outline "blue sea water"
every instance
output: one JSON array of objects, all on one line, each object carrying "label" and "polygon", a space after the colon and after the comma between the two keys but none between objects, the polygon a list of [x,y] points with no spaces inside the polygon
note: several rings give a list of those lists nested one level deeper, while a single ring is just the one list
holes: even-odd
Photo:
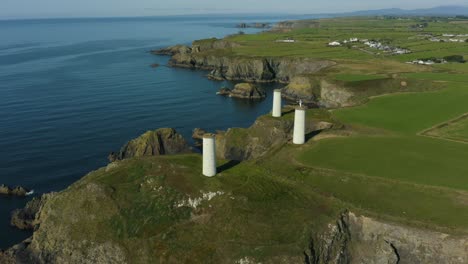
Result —
[{"label": "blue sea water", "polygon": [[[237,32],[236,24],[242,22],[271,22],[300,17],[276,16],[247,17],[229,16],[179,16],[175,17],[32,20],[0,21],[0,183],[13,186],[20,185],[34,189],[36,194],[62,190],[90,171],[106,165],[108,153],[121,147],[124,143],[148,130],[164,127],[173,127],[189,139],[193,128],[200,127],[211,131],[233,127],[248,127],[260,115],[270,111],[272,86],[268,87],[271,97],[259,102],[247,102],[214,95],[220,87],[231,83],[211,81],[205,78],[206,72],[166,67],[168,57],[150,55],[149,50],[176,44],[189,44],[192,40],[211,37],[220,37]],[[8,198],[0,197],[0,248],[6,248],[27,238],[32,233],[19,231],[9,226],[9,216],[13,209],[23,207],[29,199]],[[156,68],[149,67],[154,62],[163,66]],[[258,29],[246,29],[247,33],[256,33]]]}]

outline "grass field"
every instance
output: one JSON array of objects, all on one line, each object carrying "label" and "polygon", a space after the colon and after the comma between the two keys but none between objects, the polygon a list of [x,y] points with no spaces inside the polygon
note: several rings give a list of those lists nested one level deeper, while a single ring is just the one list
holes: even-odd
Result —
[{"label": "grass field", "polygon": [[[382,129],[388,133],[358,134],[347,137],[330,138],[317,141],[311,141],[296,155],[299,162],[310,169],[305,178],[319,191],[337,198],[354,206],[382,216],[396,217],[409,221],[415,221],[420,225],[426,224],[468,230],[468,224],[465,220],[468,216],[468,167],[466,163],[468,156],[468,144],[419,135],[419,133],[436,125],[458,117],[468,111],[468,82],[463,82],[465,77],[460,75],[438,74],[439,73],[410,74],[409,77],[444,81],[456,80],[452,82],[446,82],[448,88],[435,92],[390,95],[374,98],[365,105],[333,111],[333,116],[343,123],[362,130],[367,128]],[[441,136],[446,137],[463,138],[468,135],[468,123],[465,118],[435,131]]]},{"label": "grass field", "polygon": [[464,142],[468,143],[468,114],[464,115],[451,121],[446,122],[424,132],[423,134],[429,136],[433,137],[437,137],[451,140],[456,141]]}]

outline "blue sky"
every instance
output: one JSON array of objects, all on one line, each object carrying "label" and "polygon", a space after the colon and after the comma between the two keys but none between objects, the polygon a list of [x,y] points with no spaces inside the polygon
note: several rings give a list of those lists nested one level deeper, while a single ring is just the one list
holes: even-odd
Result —
[{"label": "blue sky", "polygon": [[397,7],[407,9],[432,7],[442,5],[467,5],[467,0],[390,0],[325,0],[246,0],[231,0],[225,1],[217,0],[121,0],[0,0],[0,18],[67,17],[124,16],[141,16],[187,14],[226,13],[292,13],[305,14],[309,13],[334,12],[389,8]]}]

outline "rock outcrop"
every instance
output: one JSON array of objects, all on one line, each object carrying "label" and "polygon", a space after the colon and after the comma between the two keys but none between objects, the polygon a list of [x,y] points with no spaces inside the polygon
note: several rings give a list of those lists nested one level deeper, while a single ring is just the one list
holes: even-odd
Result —
[{"label": "rock outcrop", "polygon": [[12,196],[23,197],[27,196],[30,191],[23,187],[19,186],[12,188],[6,185],[2,184],[1,186],[0,184],[0,195],[8,196]]},{"label": "rock outcrop", "polygon": [[184,137],[171,128],[162,128],[153,131],[149,131],[137,138],[130,141],[117,153],[111,153],[109,156],[109,161],[113,162],[113,161],[126,159],[134,157],[164,155],[168,155],[192,152]]},{"label": "rock outcrop", "polygon": [[[270,116],[260,116],[250,128],[233,128],[229,129],[225,132],[218,132],[216,135],[216,147],[217,157],[224,159],[240,161],[253,159],[261,157],[273,149],[278,148],[292,139],[292,133],[294,125],[294,119],[290,118],[293,114],[293,108],[285,108],[283,118],[274,118]],[[334,127],[334,123],[317,119],[308,119],[306,123],[306,134],[310,136],[315,133]]]},{"label": "rock outcrop", "polygon": [[291,81],[286,87],[282,89],[282,96],[288,100],[292,101],[296,101],[301,100],[305,103],[316,103],[320,93],[320,85],[319,81],[317,81],[308,77],[302,77],[294,77]]},{"label": "rock outcrop", "polygon": [[49,194],[45,194],[40,197],[36,197],[28,203],[24,208],[13,211],[11,219],[11,225],[23,230],[29,229],[32,230],[39,224],[38,214],[43,206],[49,198],[56,194],[50,192]]},{"label": "rock outcrop", "polygon": [[327,108],[347,107],[355,104],[354,97],[354,93],[349,89],[338,83],[334,83],[321,79],[317,79],[312,77],[300,76],[292,79],[288,86],[282,89],[282,96],[289,100],[296,101],[301,100],[305,103]]},{"label": "rock outcrop", "polygon": [[407,263],[435,264],[444,263],[456,264],[468,263],[468,237],[456,237],[438,232],[414,228],[383,222],[364,216],[358,216],[348,211],[340,217],[335,224],[330,224],[327,231],[314,237],[311,241],[310,247],[305,253],[306,263],[315,264],[365,263],[370,264],[386,263],[390,264]]},{"label": "rock outcrop", "polygon": [[217,93],[220,95],[227,95],[230,97],[253,100],[256,99],[262,99],[266,97],[266,93],[265,90],[258,87],[251,83],[238,83],[240,84],[236,84],[233,90],[225,89],[227,88],[223,88]]}]

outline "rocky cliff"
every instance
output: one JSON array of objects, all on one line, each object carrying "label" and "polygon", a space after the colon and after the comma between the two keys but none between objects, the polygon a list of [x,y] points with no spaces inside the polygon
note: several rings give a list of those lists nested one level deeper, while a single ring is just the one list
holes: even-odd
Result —
[{"label": "rocky cliff", "polygon": [[369,263],[402,264],[406,263],[411,264],[468,263],[468,237],[462,237],[452,236],[448,234],[387,223],[363,216],[359,216],[350,212],[342,214],[335,224],[329,224],[328,230],[315,236],[311,241],[309,249],[305,252],[306,258],[306,263],[312,264]]},{"label": "rocky cliff", "polygon": [[169,128],[163,128],[152,131],[149,131],[137,138],[132,140],[122,147],[118,153],[111,153],[108,159],[112,162],[118,160],[128,159],[128,158],[145,156],[168,155],[191,152],[191,150],[183,136],[176,132],[175,129]]},{"label": "rocky cliff", "polygon": [[222,40],[214,40],[210,42],[193,43],[192,47],[178,46],[152,52],[156,54],[168,54],[172,56],[168,64],[174,67],[181,67],[205,70],[210,70],[208,77],[213,79],[255,82],[289,82],[292,77],[303,74],[315,73],[336,64],[332,61],[301,58],[279,58],[273,57],[269,58],[233,56],[229,55],[229,49],[239,44]]}]

